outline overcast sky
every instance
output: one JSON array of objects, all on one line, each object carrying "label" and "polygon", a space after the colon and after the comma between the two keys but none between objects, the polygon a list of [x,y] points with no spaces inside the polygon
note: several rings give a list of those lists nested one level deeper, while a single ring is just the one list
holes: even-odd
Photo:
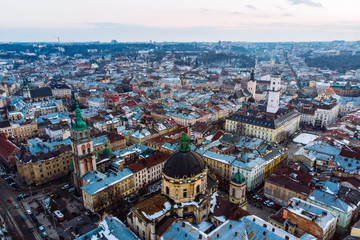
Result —
[{"label": "overcast sky", "polygon": [[320,41],[343,40],[360,40],[360,0],[183,0],[179,1],[169,0],[133,0],[129,1],[119,0],[1,0],[0,11],[0,41],[57,41],[58,36],[62,42],[75,41],[110,41],[114,39],[120,41],[228,41]]}]

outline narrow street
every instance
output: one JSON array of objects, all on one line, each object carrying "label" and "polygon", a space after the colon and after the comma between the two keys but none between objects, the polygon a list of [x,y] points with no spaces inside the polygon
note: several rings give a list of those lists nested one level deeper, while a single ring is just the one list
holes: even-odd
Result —
[{"label": "narrow street", "polygon": [[[14,237],[14,239],[35,240],[40,240],[43,238],[39,234],[36,226],[33,225],[33,224],[22,208],[21,204],[16,201],[16,198],[19,193],[14,191],[3,179],[0,179],[0,190],[2,197],[0,200],[0,210],[4,217],[7,222],[7,227],[9,231]],[[32,227],[36,230],[31,234],[28,229],[31,227]],[[19,204],[20,208],[16,209],[15,204]],[[21,216],[26,216],[26,220],[24,221]],[[8,199],[12,199],[12,203],[8,203]]]}]

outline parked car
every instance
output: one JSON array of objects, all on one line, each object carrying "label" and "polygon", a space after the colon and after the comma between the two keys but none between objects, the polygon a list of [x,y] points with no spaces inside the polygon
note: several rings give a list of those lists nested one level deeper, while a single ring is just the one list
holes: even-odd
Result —
[{"label": "parked car", "polygon": [[271,200],[267,200],[262,203],[265,205],[267,205],[270,201]]},{"label": "parked car", "polygon": [[32,211],[28,209],[27,211],[26,209],[26,211],[28,215],[32,215]]},{"label": "parked car", "polygon": [[43,231],[45,228],[44,227],[40,225],[39,228],[40,231]]},{"label": "parked car", "polygon": [[35,231],[36,230],[32,227],[31,227],[27,230],[31,233]]},{"label": "parked car", "polygon": [[41,233],[44,237],[47,237],[48,235],[46,231],[45,231]]},{"label": "parked car", "polygon": [[10,199],[7,200],[8,203],[12,203],[12,200]]},{"label": "parked car", "polygon": [[16,185],[16,182],[12,182],[8,185],[12,186]]},{"label": "parked car", "polygon": [[75,188],[71,188],[67,191],[72,192],[76,191],[75,190]]},{"label": "parked car", "polygon": [[15,204],[15,208],[19,208],[19,205],[17,204]]},{"label": "parked car", "polygon": [[270,202],[266,205],[269,207],[273,206],[275,204],[272,202]]},{"label": "parked car", "polygon": [[65,184],[62,188],[64,190],[68,189],[70,186],[69,184]]},{"label": "parked car", "polygon": [[26,220],[26,216],[22,216],[22,220],[26,221],[24,220]]}]

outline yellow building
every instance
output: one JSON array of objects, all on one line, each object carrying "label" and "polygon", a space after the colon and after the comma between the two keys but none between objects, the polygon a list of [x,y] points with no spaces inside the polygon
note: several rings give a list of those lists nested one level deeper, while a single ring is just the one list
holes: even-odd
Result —
[{"label": "yellow building", "polygon": [[293,196],[306,201],[308,197],[311,193],[312,189],[309,185],[309,181],[312,179],[308,176],[301,173],[292,174],[292,178],[288,172],[287,174],[283,171],[278,174],[272,175],[265,179],[264,192],[265,197],[266,197],[274,201],[274,202],[283,206],[286,206],[288,202]]},{"label": "yellow building", "polygon": [[220,179],[226,182],[229,182],[231,175],[231,166],[232,162],[236,159],[234,157],[227,155],[218,154],[214,152],[206,151],[202,156],[206,164],[210,170],[216,174],[216,176],[220,177]]},{"label": "yellow building", "polygon": [[267,161],[265,167],[264,176],[265,178],[269,176],[276,170],[282,166],[287,163],[288,151],[288,149],[279,145],[275,143],[268,143],[273,146],[272,150],[268,151],[268,149],[266,152],[262,157]]},{"label": "yellow building", "polygon": [[72,151],[71,146],[62,146],[56,150],[50,151],[44,154],[28,155],[24,154],[22,158],[16,160],[16,166],[19,174],[23,181],[24,181],[29,185],[34,183],[39,184],[47,183],[49,181],[68,174],[69,170],[70,163],[72,159]]},{"label": "yellow building", "polygon": [[300,118],[300,114],[294,111],[287,111],[280,109],[278,113],[273,115],[270,115],[265,112],[258,109],[246,109],[227,118],[225,124],[225,129],[227,132],[236,133],[247,136],[250,136],[263,139],[272,142],[279,142],[287,138],[299,128]]},{"label": "yellow building", "polygon": [[97,153],[98,153],[98,154],[102,152],[109,144],[110,142],[106,135],[102,135],[100,136],[99,136],[95,138],[93,138],[94,151],[92,152]]},{"label": "yellow building", "polygon": [[351,228],[350,236],[353,237],[360,237],[360,221],[357,221]]},{"label": "yellow building", "polygon": [[14,139],[15,142],[20,142],[37,136],[38,131],[37,124],[35,121],[27,121],[25,122],[17,123],[13,123],[11,127],[12,127],[12,132]]},{"label": "yellow building", "polygon": [[111,173],[110,175],[103,178],[99,178],[92,182],[80,188],[82,189],[83,203],[85,208],[91,210],[89,211],[95,212],[107,207],[116,201],[134,192],[135,192],[135,181],[134,174],[129,168],[125,168],[120,170],[115,173]]}]

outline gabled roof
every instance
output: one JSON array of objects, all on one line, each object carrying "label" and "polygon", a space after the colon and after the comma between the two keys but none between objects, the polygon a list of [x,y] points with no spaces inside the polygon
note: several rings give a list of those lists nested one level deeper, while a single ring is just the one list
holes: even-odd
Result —
[{"label": "gabled roof", "polygon": [[51,97],[52,95],[51,89],[47,87],[41,87],[43,88],[39,88],[32,90],[30,90],[30,93],[32,98],[47,97]]}]

